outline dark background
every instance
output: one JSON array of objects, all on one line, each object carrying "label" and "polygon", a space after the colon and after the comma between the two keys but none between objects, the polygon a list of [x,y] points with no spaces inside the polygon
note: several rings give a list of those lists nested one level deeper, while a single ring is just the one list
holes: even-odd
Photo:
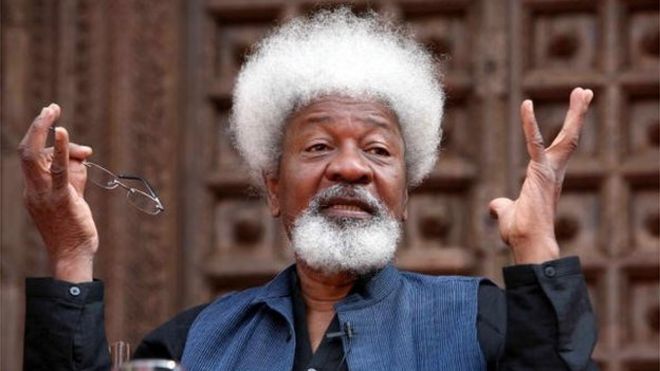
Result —
[{"label": "dark background", "polygon": [[[142,174],[159,190],[167,211],[156,217],[143,215],[128,206],[121,191],[108,192],[89,186],[88,195],[102,239],[95,274],[106,282],[108,340],[137,342],[149,330],[182,309],[210,299],[219,293],[262,283],[288,264],[291,258],[277,220],[271,219],[263,201],[248,192],[247,172],[229,143],[226,133],[232,83],[247,50],[274,24],[336,2],[246,0],[2,0],[1,141],[2,147],[1,370],[18,370],[21,366],[24,277],[49,274],[42,242],[22,206],[20,166],[15,149],[33,117],[46,105],[55,101],[64,109],[60,124],[68,128],[73,140],[95,147],[93,160],[117,172]],[[516,196],[527,160],[518,118],[518,107],[523,98],[533,97],[539,122],[547,138],[558,133],[573,85],[592,88],[596,94],[580,146],[570,165],[555,227],[564,255],[578,254],[583,260],[592,300],[600,321],[600,340],[595,356],[605,371],[660,369],[659,262],[660,258],[659,179],[659,75],[660,21],[658,1],[590,0],[532,0],[418,1],[390,0],[350,3],[357,13],[371,8],[408,23],[437,56],[447,90],[448,103],[441,159],[428,181],[413,192],[404,240],[396,264],[407,269],[444,274],[480,274],[500,281],[500,267],[511,260],[486,209],[489,199],[502,195]]]}]

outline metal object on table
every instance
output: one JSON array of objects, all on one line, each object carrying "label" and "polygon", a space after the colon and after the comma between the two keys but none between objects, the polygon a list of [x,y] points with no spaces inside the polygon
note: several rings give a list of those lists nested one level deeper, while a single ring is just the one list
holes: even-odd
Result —
[{"label": "metal object on table", "polygon": [[134,360],[123,364],[119,369],[119,371],[184,371],[184,369],[176,362],[172,360],[160,359],[141,359],[137,360]]}]

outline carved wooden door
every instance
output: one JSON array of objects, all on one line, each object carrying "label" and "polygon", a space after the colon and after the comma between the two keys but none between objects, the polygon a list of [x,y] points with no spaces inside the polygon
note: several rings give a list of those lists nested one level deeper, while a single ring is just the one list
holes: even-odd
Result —
[{"label": "carved wooden door", "polygon": [[[106,282],[106,314],[108,338],[136,343],[145,333],[183,308],[208,300],[220,293],[263,283],[292,261],[286,240],[261,199],[249,190],[247,172],[230,144],[226,129],[233,82],[247,50],[276,23],[340,1],[272,0],[2,0],[2,217],[0,369],[20,369],[22,343],[23,277],[48,274],[47,260],[39,237],[22,206],[19,162],[15,149],[29,122],[42,106],[54,101],[64,107],[62,123],[77,141],[95,146],[94,160],[114,170],[146,176],[159,190],[167,212],[155,219],[128,210],[122,194],[89,189],[88,195],[102,239],[95,274]],[[545,137],[554,136],[563,119],[571,86],[580,85],[596,91],[580,147],[570,166],[555,226],[563,254],[581,256],[601,330],[595,357],[605,371],[659,370],[660,366],[660,200],[659,189],[660,112],[660,20],[658,0],[356,0],[349,5],[359,12],[372,8],[409,24],[438,57],[448,96],[440,161],[430,178],[411,194],[409,219],[396,263],[403,268],[438,274],[478,274],[501,281],[500,268],[511,260],[487,211],[488,200],[503,195],[516,197],[527,161],[517,112],[522,99],[532,97]]]},{"label": "carved wooden door", "polygon": [[[528,160],[519,123],[519,105],[525,97],[534,99],[538,121],[546,138],[554,138],[562,124],[572,86],[591,87],[596,94],[578,152],[570,165],[555,227],[564,255],[580,255],[584,266],[592,300],[600,321],[600,338],[595,357],[604,370],[657,370],[659,366],[658,287],[659,240],[658,151],[659,140],[658,87],[658,3],[651,1],[408,1],[352,2],[351,6],[357,13],[371,8],[410,24],[419,39],[437,54],[448,96],[440,161],[429,179],[411,194],[404,241],[397,255],[397,265],[406,269],[439,274],[481,274],[500,281],[500,267],[511,262],[508,250],[499,240],[495,223],[488,217],[487,201],[501,195],[516,196]],[[188,154],[201,149],[204,155],[189,156],[188,166],[195,179],[189,182],[188,194],[197,196],[188,208],[185,242],[195,248],[187,276],[189,300],[193,301],[263,282],[290,263],[291,257],[277,220],[272,220],[263,201],[249,193],[247,172],[228,140],[227,123],[233,81],[247,51],[273,24],[318,8],[308,2],[248,1],[201,1],[191,35],[200,44],[189,72],[196,82],[189,97],[191,125]]]}]

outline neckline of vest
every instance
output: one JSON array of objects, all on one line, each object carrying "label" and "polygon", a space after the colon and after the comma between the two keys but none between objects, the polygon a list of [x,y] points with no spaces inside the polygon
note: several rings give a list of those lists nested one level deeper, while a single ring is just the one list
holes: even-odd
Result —
[{"label": "neckline of vest", "polygon": [[[400,273],[392,264],[387,264],[385,267],[376,273],[366,282],[362,283],[362,287],[349,295],[343,300],[334,306],[337,311],[356,309],[375,304],[385,298],[397,287],[401,280]],[[296,265],[292,264],[280,273],[264,286],[251,302],[254,304],[267,302],[272,299],[292,296],[291,280],[291,275],[295,273]]]}]

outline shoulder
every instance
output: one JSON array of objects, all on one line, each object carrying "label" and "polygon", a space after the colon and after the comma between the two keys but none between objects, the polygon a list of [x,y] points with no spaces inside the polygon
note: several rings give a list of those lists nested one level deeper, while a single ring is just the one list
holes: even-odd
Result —
[{"label": "shoulder", "polygon": [[258,286],[239,291],[232,291],[219,296],[209,303],[209,306],[222,305],[233,305],[245,303],[249,303],[262,294],[264,290],[264,286]]},{"label": "shoulder", "polygon": [[260,286],[255,287],[240,291],[232,292],[218,298],[214,301],[201,313],[200,318],[207,316],[212,316],[220,312],[241,312],[253,304],[266,301],[273,298],[290,297],[291,293],[291,284],[292,274],[295,274],[295,265],[292,265],[280,272],[270,281]]},{"label": "shoulder", "polygon": [[190,308],[181,312],[146,335],[135,351],[133,358],[159,358],[180,360],[190,329],[195,322],[206,309],[217,307],[221,308],[236,308],[249,303],[255,298],[260,288],[258,287],[238,292],[233,292],[220,296],[212,302],[207,303]]},{"label": "shoulder", "polygon": [[209,304],[203,304],[186,310],[178,314],[146,335],[143,340],[136,349],[133,356],[135,358],[158,358],[180,360],[183,350],[189,329],[201,311],[206,308]]},{"label": "shoulder", "polygon": [[282,295],[288,291],[288,275],[291,268],[282,272],[272,281],[264,285],[236,292],[231,292],[220,296],[211,302],[191,308],[180,313],[147,335],[134,353],[134,358],[163,358],[180,360],[191,328],[199,323],[203,324],[209,321],[218,322],[217,314],[222,313],[231,317],[235,314],[244,312],[246,308],[259,299],[269,295]]},{"label": "shoulder", "polygon": [[431,275],[405,271],[401,271],[401,276],[404,283],[406,285],[423,288],[459,286],[466,287],[477,287],[483,281],[485,281],[484,277],[448,275]]},{"label": "shoulder", "polygon": [[438,276],[401,271],[400,278],[401,283],[399,287],[397,296],[399,300],[408,301],[414,301],[425,307],[432,306],[437,310],[441,307],[459,304],[466,307],[466,313],[472,313],[476,316],[476,305],[478,301],[479,284],[484,280],[480,277],[462,276]]}]

